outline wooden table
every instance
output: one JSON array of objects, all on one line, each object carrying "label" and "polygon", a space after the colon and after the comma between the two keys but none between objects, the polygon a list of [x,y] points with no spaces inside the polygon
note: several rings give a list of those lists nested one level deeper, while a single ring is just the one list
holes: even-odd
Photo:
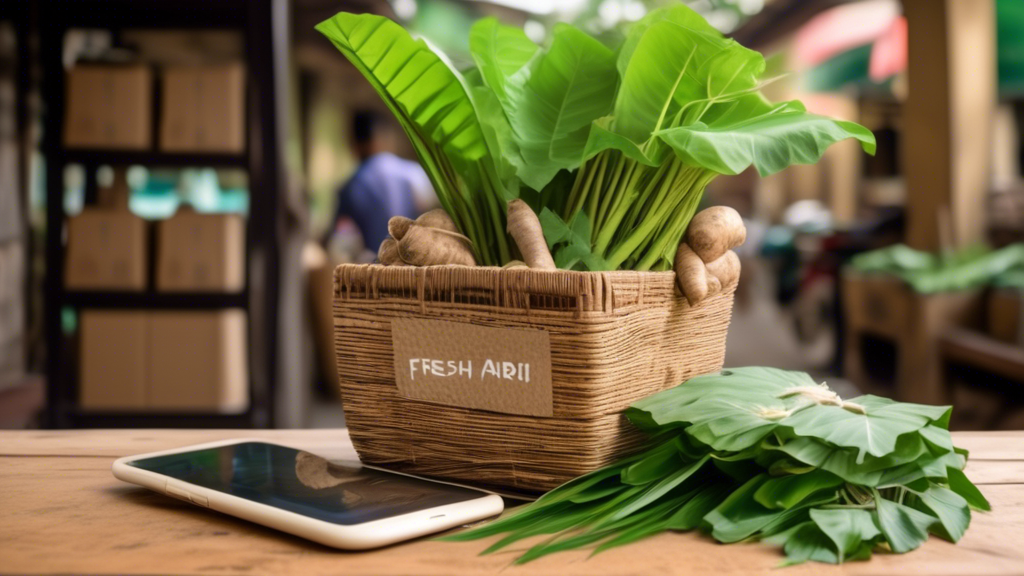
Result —
[{"label": "wooden table", "polygon": [[973,453],[967,471],[993,505],[993,513],[976,514],[966,536],[957,546],[934,538],[919,550],[903,556],[877,554],[873,560],[836,567],[812,564],[772,571],[781,558],[777,550],[759,544],[719,545],[702,535],[668,533],[589,558],[587,550],[556,554],[523,566],[510,566],[513,553],[477,556],[491,542],[445,543],[423,539],[371,552],[351,553],[337,551],[117,481],[109,471],[116,457],[228,438],[259,437],[339,459],[355,457],[345,430],[263,431],[190,431],[120,430],[112,431],[0,432],[0,573],[322,574],[361,575],[551,574],[560,576],[610,574],[768,574],[779,576],[813,574],[934,575],[1024,574],[1024,432],[955,433],[955,442]]}]

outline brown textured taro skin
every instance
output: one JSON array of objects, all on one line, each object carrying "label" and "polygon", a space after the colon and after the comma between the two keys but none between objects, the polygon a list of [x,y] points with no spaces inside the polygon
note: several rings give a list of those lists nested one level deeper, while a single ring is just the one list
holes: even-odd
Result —
[{"label": "brown textured taro skin", "polygon": [[553,270],[557,269],[547,245],[538,217],[526,202],[519,198],[508,203],[507,210],[507,231],[515,242],[527,266],[532,269],[544,269]]},{"label": "brown textured taro skin", "polygon": [[742,244],[746,238],[746,230],[741,217],[735,209],[723,206],[715,206],[704,210],[695,215],[689,224],[686,234],[686,242],[705,264],[715,261],[728,251]]},{"label": "brown textured taro skin", "polygon": [[722,287],[727,287],[738,281],[741,269],[741,264],[738,256],[734,251],[730,250],[717,259],[706,264],[706,268],[709,276],[717,278]]},{"label": "brown textured taro skin", "polygon": [[418,225],[411,225],[398,245],[398,253],[401,260],[407,264],[415,266],[426,266],[452,264],[467,266],[475,266],[476,262],[467,240],[458,234],[439,229],[426,227]]},{"label": "brown textured taro skin", "polygon": [[708,296],[708,285],[706,268],[703,262],[686,243],[681,243],[676,254],[674,265],[678,287],[691,305],[695,305]]},{"label": "brown textured taro skin", "polygon": [[391,237],[395,240],[401,240],[408,229],[413,223],[412,219],[402,216],[394,216],[388,220],[388,231]]},{"label": "brown textured taro skin", "polygon": [[443,209],[438,208],[424,213],[417,218],[414,223],[418,226],[443,230],[454,233],[461,233],[457,226],[447,212]]},{"label": "brown textured taro skin", "polygon": [[381,244],[378,253],[378,259],[381,264],[388,265],[404,265],[399,255],[398,248],[398,243],[394,238],[388,237]]}]

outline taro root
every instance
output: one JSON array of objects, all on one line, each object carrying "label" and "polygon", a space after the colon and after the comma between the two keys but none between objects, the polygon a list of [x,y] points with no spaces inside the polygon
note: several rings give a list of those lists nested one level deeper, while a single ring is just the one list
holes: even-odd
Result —
[{"label": "taro root", "polygon": [[685,241],[691,248],[706,264],[716,260],[728,251],[742,244],[746,238],[746,230],[741,217],[735,209],[723,206],[715,206],[704,210],[696,214],[688,225]]},{"label": "taro root", "polygon": [[507,214],[507,231],[515,242],[527,266],[536,269],[557,269],[545,239],[539,219],[532,209],[523,200],[517,199],[508,203]]},{"label": "taro root", "polygon": [[675,262],[676,280],[681,291],[691,305],[695,305],[708,296],[708,285],[706,268],[704,263],[686,243],[681,243],[677,251]]},{"label": "taro root", "polygon": [[394,216],[388,220],[388,231],[391,237],[395,240],[401,240],[407,230],[408,230],[409,226],[413,224],[413,220],[403,216]]},{"label": "taro root", "polygon": [[734,251],[729,250],[717,259],[706,264],[707,273],[711,276],[717,278],[723,288],[727,287],[737,282],[739,278],[741,267],[740,260]]},{"label": "taro root", "polygon": [[398,255],[404,263],[415,266],[425,266],[451,264],[475,267],[476,263],[467,238],[459,234],[440,229],[427,227],[415,224],[408,228],[401,241],[398,242]]},{"label": "taro root", "polygon": [[[419,226],[438,229],[453,233],[459,234],[460,231],[448,213],[443,209],[438,208],[424,213],[417,218],[414,223]],[[397,237],[396,239],[402,239]]]},{"label": "taro root", "polygon": [[398,243],[394,238],[388,237],[381,244],[378,253],[378,259],[382,265],[404,265],[398,253]]}]

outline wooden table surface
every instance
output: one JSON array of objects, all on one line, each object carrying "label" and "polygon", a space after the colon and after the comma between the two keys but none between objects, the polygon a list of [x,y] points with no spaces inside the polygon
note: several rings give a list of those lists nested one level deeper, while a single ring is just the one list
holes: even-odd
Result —
[{"label": "wooden table surface", "polygon": [[956,433],[956,444],[972,451],[967,471],[995,508],[991,513],[976,513],[964,539],[957,545],[933,538],[919,550],[905,555],[876,554],[870,562],[858,562],[836,567],[813,564],[773,571],[781,556],[777,550],[760,544],[718,545],[703,535],[667,533],[590,558],[585,550],[553,555],[523,566],[511,566],[512,553],[477,556],[492,540],[463,543],[446,543],[422,539],[375,551],[354,553],[338,551],[117,481],[109,470],[116,457],[230,438],[257,437],[308,450],[333,459],[352,459],[355,455],[345,430],[261,431],[198,431],[118,430],[114,431],[46,431],[0,432],[0,573],[177,574],[238,574],[441,575],[476,574],[530,575],[667,574],[890,575],[1024,575],[1024,432]]}]

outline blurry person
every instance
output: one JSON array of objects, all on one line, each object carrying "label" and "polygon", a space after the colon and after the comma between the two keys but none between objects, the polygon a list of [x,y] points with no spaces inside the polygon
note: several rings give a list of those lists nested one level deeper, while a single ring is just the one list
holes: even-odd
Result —
[{"label": "blurry person", "polygon": [[351,219],[362,235],[365,248],[375,253],[382,241],[388,237],[387,223],[391,217],[399,215],[413,218],[436,205],[437,200],[426,174],[418,163],[401,158],[394,154],[397,136],[394,124],[386,116],[370,111],[361,111],[354,114],[352,126],[352,143],[360,163],[353,177],[338,190],[335,215],[332,221],[331,233],[346,227],[346,219]]}]

